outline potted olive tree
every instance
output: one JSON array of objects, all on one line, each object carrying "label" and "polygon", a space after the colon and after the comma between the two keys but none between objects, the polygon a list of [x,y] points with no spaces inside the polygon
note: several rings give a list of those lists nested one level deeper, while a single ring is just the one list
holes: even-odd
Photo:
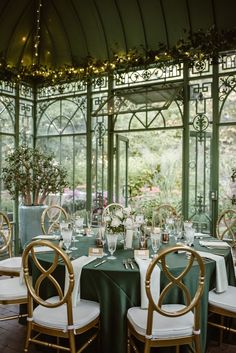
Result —
[{"label": "potted olive tree", "polygon": [[49,194],[62,193],[67,184],[67,172],[55,162],[53,154],[47,154],[37,148],[32,148],[26,145],[21,145],[8,155],[5,160],[5,166],[2,170],[2,180],[12,199],[20,198],[19,219],[19,234],[22,246],[24,246],[25,242],[33,236],[41,233],[41,226],[40,221],[41,215],[45,207],[45,200]]}]

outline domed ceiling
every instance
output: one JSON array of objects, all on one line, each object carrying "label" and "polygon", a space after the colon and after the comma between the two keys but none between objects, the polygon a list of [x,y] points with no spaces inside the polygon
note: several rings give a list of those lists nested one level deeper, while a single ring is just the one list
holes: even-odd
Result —
[{"label": "domed ceiling", "polygon": [[235,9],[236,11],[236,0],[88,0],[0,0],[0,58],[1,62],[16,68],[34,65],[56,68],[67,65],[72,66],[85,65],[89,58],[93,58],[98,61],[112,60],[114,53],[128,53],[131,49],[141,50],[145,52],[155,51],[159,48],[171,48],[181,39],[185,40],[200,29],[204,32],[210,29],[220,32],[235,28],[236,22]]}]

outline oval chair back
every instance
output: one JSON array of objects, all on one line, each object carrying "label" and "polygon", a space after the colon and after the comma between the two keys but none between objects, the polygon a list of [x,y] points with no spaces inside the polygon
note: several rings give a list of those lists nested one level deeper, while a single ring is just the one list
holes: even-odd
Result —
[{"label": "oval chair back", "polygon": [[153,227],[157,226],[162,227],[165,225],[167,217],[168,218],[175,218],[177,217],[177,213],[176,208],[169,204],[162,204],[153,210],[152,221],[152,225]]},{"label": "oval chair back", "polygon": [[[74,295],[78,296],[79,291],[75,284],[75,268],[68,256],[57,244],[47,240],[37,240],[28,244],[24,250],[22,258],[24,277],[28,293],[28,307],[27,332],[24,352],[28,352],[28,348],[31,343],[36,343],[49,349],[54,348],[58,350],[69,351],[72,353],[81,352],[96,339],[99,331],[100,311],[99,303],[82,299],[78,301],[73,299]],[[87,331],[85,343],[84,341],[79,350],[76,349],[76,341],[75,336],[83,334]],[[44,248],[43,251],[50,251],[50,260],[43,260],[38,253],[38,248]],[[49,342],[48,336],[56,337],[57,341],[56,343]],[[65,346],[64,340],[59,341],[59,338],[67,339],[70,343]],[[63,270],[65,271],[65,276],[60,276]],[[31,277],[31,268],[34,275]]]},{"label": "oval chair back", "polygon": [[[130,345],[136,352],[137,346],[133,336],[138,340],[144,343],[144,353],[148,353],[152,347],[167,347],[176,346],[176,352],[179,352],[179,346],[184,345],[195,346],[195,352],[201,353],[200,332],[200,300],[204,291],[205,271],[205,267],[202,258],[196,251],[189,247],[180,245],[169,247],[160,250],[155,258],[153,258],[147,268],[145,282],[145,286],[147,298],[147,309],[140,307],[133,307],[128,310],[128,339],[127,348],[130,353]],[[176,253],[183,252],[186,257],[186,265],[180,268],[171,266],[168,266],[175,256],[183,256]]]},{"label": "oval chair back", "polygon": [[106,217],[110,215],[115,214],[113,213],[120,209],[123,210],[124,208],[124,206],[118,203],[111,203],[107,205],[104,209],[102,215],[102,222],[106,223]]},{"label": "oval chair back", "polygon": [[64,221],[68,221],[68,215],[64,208],[58,205],[51,205],[44,210],[41,217],[41,226],[43,234],[51,234],[54,232],[59,232],[60,228],[60,222]]},{"label": "oval chair back", "polygon": [[222,240],[228,240],[230,241],[232,246],[236,246],[236,210],[234,209],[226,209],[221,212],[217,220],[216,227],[216,232],[217,238],[221,239]]},{"label": "oval chair back", "polygon": [[0,255],[5,253],[9,255],[11,258],[12,254],[12,227],[8,218],[6,214],[2,212],[0,212]]}]

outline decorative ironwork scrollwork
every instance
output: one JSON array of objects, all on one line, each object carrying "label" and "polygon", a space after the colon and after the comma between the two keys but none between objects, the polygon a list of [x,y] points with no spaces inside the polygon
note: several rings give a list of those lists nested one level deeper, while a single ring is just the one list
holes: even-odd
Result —
[{"label": "decorative ironwork scrollwork", "polygon": [[198,114],[193,120],[193,128],[197,131],[198,135],[198,138],[199,142],[202,142],[204,138],[204,132],[207,128],[209,125],[209,120],[207,116],[203,114]]},{"label": "decorative ironwork scrollwork", "polygon": [[104,123],[105,122],[99,121],[101,122],[97,122],[96,126],[95,124],[94,132],[95,136],[98,141],[98,145],[101,146],[102,146],[103,142],[103,138],[106,132],[106,127]]}]

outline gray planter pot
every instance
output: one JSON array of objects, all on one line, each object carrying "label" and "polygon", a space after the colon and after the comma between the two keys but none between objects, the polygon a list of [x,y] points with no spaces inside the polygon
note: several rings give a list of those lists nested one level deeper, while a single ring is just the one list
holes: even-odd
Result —
[{"label": "gray planter pot", "polygon": [[41,223],[41,216],[45,208],[49,207],[45,205],[41,205],[43,206],[20,206],[19,209],[19,238],[21,243],[21,247],[24,248],[24,247],[32,238],[33,237],[42,234]]}]

